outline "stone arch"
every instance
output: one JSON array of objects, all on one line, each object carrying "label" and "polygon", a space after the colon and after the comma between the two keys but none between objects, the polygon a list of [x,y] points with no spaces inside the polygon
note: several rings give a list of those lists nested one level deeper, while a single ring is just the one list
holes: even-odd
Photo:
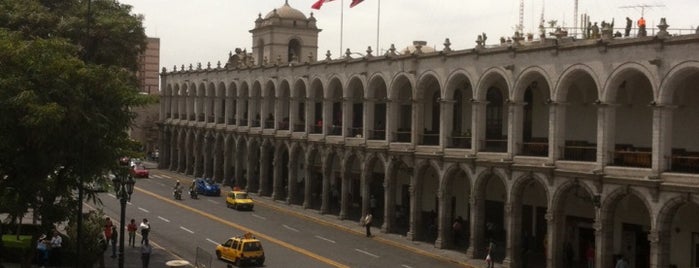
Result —
[{"label": "stone arch", "polygon": [[637,62],[627,62],[616,67],[609,75],[609,79],[605,81],[600,99],[603,101],[610,102],[617,99],[618,88],[624,81],[626,74],[636,72],[640,73],[648,82],[651,86],[651,99],[654,99],[658,92],[658,88],[657,81],[652,77],[655,77],[647,67]]},{"label": "stone arch", "polygon": [[512,97],[511,97],[514,102],[522,102],[524,97],[525,90],[534,82],[538,83],[537,78],[541,78],[545,84],[547,91],[546,90],[549,100],[553,94],[551,85],[550,76],[544,69],[538,66],[533,66],[527,68],[520,73],[516,80],[513,88]]},{"label": "stone arch", "polygon": [[[448,76],[446,80],[444,92],[444,99],[453,99],[452,95],[458,87],[456,83],[464,81],[471,87],[472,94],[473,92],[473,75],[466,70],[462,69],[454,69]],[[463,96],[469,99],[473,99],[474,98],[473,94],[470,96]]]},{"label": "stone arch", "polygon": [[660,83],[659,88],[658,98],[658,103],[663,104],[667,104],[674,103],[673,97],[676,90],[682,82],[686,80],[686,78],[696,74],[699,70],[699,61],[684,61],[672,67],[664,78]]},{"label": "stone arch", "polygon": [[488,69],[482,74],[480,79],[475,87],[474,95],[476,100],[485,100],[488,89],[494,86],[499,88],[502,92],[504,97],[509,99],[510,97],[511,82],[508,79],[509,75],[502,68],[498,67],[493,67]]},{"label": "stone arch", "polygon": [[399,95],[401,92],[400,88],[406,88],[405,86],[410,89],[411,93],[409,97],[410,99],[414,99],[414,86],[416,83],[413,75],[405,72],[400,72],[395,75],[392,79],[389,86],[388,93],[388,98],[392,100],[396,100],[400,97]]},{"label": "stone arch", "polygon": [[417,79],[417,86],[415,94],[415,96],[421,96],[424,92],[425,94],[425,85],[428,81],[433,80],[435,81],[440,93],[439,97],[443,99],[444,99],[444,93],[443,86],[442,86],[444,83],[438,74],[433,70],[428,70],[424,72],[420,74],[420,75]]},{"label": "stone arch", "polygon": [[597,96],[601,96],[600,88],[601,90],[600,82],[598,76],[590,66],[583,64],[575,64],[570,66],[561,72],[559,79],[556,85],[554,85],[554,89],[553,100],[557,102],[563,102],[567,99],[568,90],[574,81],[583,76],[587,76],[592,79],[597,90]]}]

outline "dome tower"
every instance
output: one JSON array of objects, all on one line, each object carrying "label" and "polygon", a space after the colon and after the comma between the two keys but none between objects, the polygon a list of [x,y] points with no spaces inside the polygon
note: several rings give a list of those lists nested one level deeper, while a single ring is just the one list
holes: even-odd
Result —
[{"label": "dome tower", "polygon": [[286,0],[283,6],[273,10],[267,14],[263,19],[260,13],[256,19],[254,29],[250,30],[253,36],[253,49],[252,53],[255,58],[255,63],[258,65],[266,62],[275,63],[280,59],[282,64],[293,62],[304,62],[309,61],[309,55],[312,61],[317,60],[318,38],[318,34],[321,30],[316,27],[316,20],[311,13],[308,18],[300,11],[291,7]]}]

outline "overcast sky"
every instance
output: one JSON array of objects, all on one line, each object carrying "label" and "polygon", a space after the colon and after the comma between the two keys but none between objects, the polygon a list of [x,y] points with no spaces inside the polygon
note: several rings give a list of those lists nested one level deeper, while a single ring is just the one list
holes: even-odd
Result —
[{"label": "overcast sky", "polygon": [[[344,6],[344,24],[342,50],[349,49],[363,54],[369,45],[377,52],[377,9],[380,2],[379,46],[382,52],[393,44],[400,49],[412,44],[412,40],[422,40],[438,50],[442,49],[445,38],[450,38],[453,49],[474,48],[476,37],[484,31],[488,37],[487,44],[496,44],[501,36],[512,36],[519,19],[519,0],[366,0],[353,8],[349,8],[350,0],[337,0],[324,4],[320,10],[312,10],[311,5],[317,0],[289,0],[289,4],[309,16],[312,11],[317,20],[317,27],[323,30],[319,33],[319,59],[324,58],[325,51],[330,50],[334,59],[339,56],[341,47],[340,20]],[[119,0],[133,6],[133,13],[145,15],[144,25],[148,36],[160,38],[161,46],[160,66],[172,70],[173,64],[177,66],[211,62],[213,67],[218,60],[225,64],[228,53],[236,48],[245,48],[251,53],[252,38],[249,32],[254,26],[254,21],[260,12],[263,16],[274,9],[284,5],[284,0]],[[642,8],[621,8],[625,6],[650,5],[644,11],[649,29],[658,24],[661,17],[665,17],[671,29],[695,29],[699,23],[699,0],[667,0],[663,1],[627,0],[579,0],[579,14],[587,13],[593,22],[610,21],[615,18],[615,27],[623,27],[627,16],[635,21],[641,16]],[[574,0],[524,0],[524,32],[536,32],[544,5],[544,21],[555,20],[564,26],[573,27]]]}]

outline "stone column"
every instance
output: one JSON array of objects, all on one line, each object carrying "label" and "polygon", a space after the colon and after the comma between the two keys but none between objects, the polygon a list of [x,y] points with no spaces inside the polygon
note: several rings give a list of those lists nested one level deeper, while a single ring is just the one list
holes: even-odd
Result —
[{"label": "stone column", "polygon": [[322,112],[323,119],[322,135],[326,136],[328,135],[332,125],[333,125],[332,104],[332,100],[326,98],[322,100],[323,106],[323,114]]},{"label": "stone column", "polygon": [[298,114],[299,113],[298,108],[299,104],[298,97],[293,97],[289,98],[289,119],[288,121],[290,133],[295,131],[295,125],[297,124],[297,120]]},{"label": "stone column", "polygon": [[395,195],[396,197],[395,188],[395,181],[391,179],[393,172],[390,172],[386,164],[385,169],[383,182],[384,190],[384,220],[383,224],[381,228],[382,232],[387,233],[393,230],[393,228],[395,221],[395,202],[396,204]]},{"label": "stone column", "polygon": [[514,156],[522,153],[523,141],[523,127],[524,107],[527,103],[519,102],[510,102],[508,106],[508,111],[510,119],[508,123],[508,141],[507,146],[508,158],[512,159]]},{"label": "stone column", "polygon": [[[549,141],[548,160],[549,164],[553,165],[557,159],[562,159],[564,155],[565,137],[565,117],[566,109],[564,105],[561,105],[555,102],[551,102],[549,105]],[[570,125],[576,122],[568,122]]]},{"label": "stone column", "polygon": [[[283,173],[281,155],[276,153],[272,156],[273,158],[272,164],[273,168],[272,180],[273,190],[271,196],[273,200],[278,200],[283,192],[282,181],[282,171]],[[276,116],[275,119],[276,121]]]},{"label": "stone column", "polygon": [[299,159],[293,157],[289,157],[288,168],[287,166],[288,172],[288,177],[286,178],[288,182],[288,189],[286,201],[287,204],[292,204],[297,197],[296,195],[297,191],[298,165]]},{"label": "stone column", "polygon": [[[328,214],[329,210],[330,189],[330,178],[332,171],[331,161],[327,161],[327,155],[323,153],[322,168],[322,195],[322,199],[320,211],[321,214]],[[325,122],[323,125],[323,129],[327,129]]]},{"label": "stone column", "polygon": [[508,201],[504,207],[505,212],[504,219],[504,223],[506,227],[506,236],[505,255],[502,266],[507,268],[520,267],[520,262],[519,253],[521,250],[520,240],[518,239],[521,234],[521,209],[519,209],[520,204],[514,204]]},{"label": "stone column", "polygon": [[560,262],[562,257],[560,253],[564,247],[565,238],[561,239],[558,235],[563,236],[565,232],[562,220],[557,220],[557,217],[566,217],[561,213],[557,213],[549,209],[546,214],[545,218],[547,222],[547,241],[544,241],[546,249],[545,253],[546,255],[546,267],[551,268],[562,266]]},{"label": "stone column", "polygon": [[454,115],[453,108],[455,101],[453,100],[441,100],[441,110],[440,115],[441,117],[440,128],[439,145],[442,150],[448,146],[450,142],[449,138],[453,136],[453,119]]},{"label": "stone column", "polygon": [[474,101],[472,107],[473,105],[472,124],[472,138],[471,143],[473,152],[477,152],[481,150],[484,145],[483,140],[485,137],[485,117],[486,115],[485,110],[486,102]]},{"label": "stone column", "polygon": [[[348,168],[344,158],[340,174],[341,178],[340,177],[341,185],[340,204],[340,208],[339,219],[342,220],[346,219],[347,217],[350,199],[349,201],[349,180],[350,182]],[[364,183],[362,179],[361,184],[363,187]]]},{"label": "stone column", "polygon": [[411,117],[411,144],[416,145],[422,142],[419,135],[422,134],[424,135],[426,133],[423,133],[425,127],[424,126],[425,123],[424,120],[420,120],[420,117],[423,116],[424,110],[424,104],[422,100],[414,100],[410,102],[411,104],[411,112],[412,110]]},{"label": "stone column", "polygon": [[[656,229],[649,231],[648,238],[650,245],[649,267],[654,268],[661,268],[668,267],[669,259],[669,247],[670,245],[669,240],[671,240],[671,235],[667,232],[662,232]],[[661,239],[668,241],[661,241]]]},{"label": "stone column", "polygon": [[[247,155],[249,158],[249,152],[246,148],[242,148],[240,147],[245,147],[245,144],[241,144],[241,146],[235,145],[236,150],[236,154],[235,152],[236,157],[233,157],[234,165],[234,175],[232,183],[234,187],[237,186],[243,188],[247,185],[241,185],[242,179],[244,179],[243,171],[245,170],[245,164],[244,159],[246,158],[241,157],[240,151],[246,150]],[[234,142],[236,141],[231,141]]]},{"label": "stone column", "polygon": [[449,202],[451,196],[446,189],[438,189],[437,196],[439,204],[438,216],[437,223],[438,227],[437,234],[437,238],[435,242],[435,247],[438,248],[443,249],[453,242],[451,225],[449,221],[448,212],[451,211],[451,202]]},{"label": "stone column", "polygon": [[597,211],[597,216],[593,225],[595,230],[595,267],[601,268],[602,267],[610,267],[612,266],[613,242],[613,219],[607,219],[607,215],[601,215],[603,214],[602,210],[598,208]]},{"label": "stone column", "polygon": [[346,98],[342,98],[341,101],[341,109],[342,113],[340,125],[341,127],[341,131],[340,135],[343,137],[348,137],[350,134],[349,127],[350,129],[353,125],[353,119],[352,114],[347,111],[353,110],[349,108],[353,105],[353,102],[350,100]]},{"label": "stone column", "polygon": [[311,178],[312,173],[311,170],[310,165],[310,161],[314,161],[313,160],[306,157],[305,172],[304,194],[303,209],[307,209],[311,207],[310,199],[312,195]]},{"label": "stone column", "polygon": [[614,106],[607,104],[600,104],[598,110],[597,139],[598,143],[597,148],[597,165],[599,169],[603,168],[610,163],[612,163],[614,157],[613,153],[615,146],[615,133],[616,109]]},{"label": "stone column", "polygon": [[[413,241],[417,239],[418,231],[418,225],[421,221],[421,208],[420,204],[421,192],[417,183],[417,169],[412,169],[411,183],[409,188],[410,198],[409,224],[409,230],[406,235],[407,239]],[[415,133],[415,131],[412,132]]]},{"label": "stone column", "polygon": [[199,155],[202,156],[203,160],[203,166],[200,170],[202,171],[202,177],[210,178],[212,174],[210,169],[212,162],[212,152],[211,148],[214,146],[211,146],[213,137],[206,135],[203,141],[203,145],[200,150]]},{"label": "stone column", "polygon": [[186,174],[196,176],[200,175],[201,169],[200,161],[202,156],[200,150],[203,145],[200,139],[196,138],[192,142],[192,146],[193,150],[188,153],[188,159],[186,164],[187,168]]},{"label": "stone column", "polygon": [[386,104],[387,112],[386,110],[388,120],[385,123],[386,137],[386,141],[392,142],[394,139],[394,135],[397,130],[398,122],[397,123],[399,110],[400,105],[397,103],[390,100]]},{"label": "stone column", "polygon": [[653,110],[652,151],[654,152],[652,155],[652,165],[653,173],[658,174],[671,169],[672,144],[673,116],[674,118],[673,111],[676,107],[666,106],[653,106]]},{"label": "stone column", "polygon": [[260,150],[259,169],[259,174],[258,195],[265,196],[271,194],[267,190],[269,183],[270,169],[269,171],[267,167],[269,166],[270,156],[266,146],[262,146]]},{"label": "stone column", "polygon": [[234,141],[233,137],[229,136],[224,142],[223,157],[223,175],[222,182],[223,180],[223,185],[227,185],[231,186],[234,184],[231,180],[231,175],[232,177],[231,170],[231,166],[233,162],[234,156],[233,152],[231,152],[231,145],[230,143],[234,142]]},{"label": "stone column", "polygon": [[468,258],[473,259],[481,258],[484,249],[486,244],[484,240],[484,227],[485,223],[484,206],[484,198],[478,197],[477,198],[477,194],[471,195],[470,203],[471,207],[470,214],[471,221],[470,222],[470,230],[471,234],[470,239],[470,244],[466,254]]},{"label": "stone column", "polygon": [[[375,109],[376,99],[365,99],[363,106],[363,114],[362,137],[367,140],[372,137],[372,132],[369,130],[376,130],[375,127],[374,116],[375,118]],[[382,119],[383,124],[385,127],[385,119]]]}]

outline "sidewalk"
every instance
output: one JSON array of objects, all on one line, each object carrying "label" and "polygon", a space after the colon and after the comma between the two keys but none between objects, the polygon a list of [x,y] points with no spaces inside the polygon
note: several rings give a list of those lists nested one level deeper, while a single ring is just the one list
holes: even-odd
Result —
[{"label": "sidewalk", "polygon": [[[385,233],[380,232],[378,228],[372,231],[373,236],[372,239],[378,242],[401,248],[408,251],[421,255],[435,258],[473,268],[487,267],[484,260],[475,260],[467,259],[466,254],[455,250],[439,249],[428,243],[413,241],[408,240],[406,237],[397,234]],[[289,205],[281,201],[275,201],[268,197],[255,195],[255,202],[260,205],[274,209],[284,213],[289,213],[297,216],[303,218],[350,232],[355,233],[360,236],[365,236],[365,228],[354,221],[344,220],[339,220],[336,215],[323,215],[318,213],[318,211],[305,209],[297,205]],[[494,267],[501,267],[501,264],[496,263]]]},{"label": "sidewalk", "polygon": [[[169,261],[180,259],[156,244],[158,243],[152,243],[152,253],[150,257],[149,268],[164,268],[169,267],[165,264]],[[140,250],[140,246],[133,247],[125,246],[124,249],[124,267],[130,267],[135,268],[142,267],[142,263]],[[118,267],[118,258],[111,258],[111,247],[104,253],[105,268],[114,268]],[[193,267],[191,266],[182,266],[185,267]]]}]

